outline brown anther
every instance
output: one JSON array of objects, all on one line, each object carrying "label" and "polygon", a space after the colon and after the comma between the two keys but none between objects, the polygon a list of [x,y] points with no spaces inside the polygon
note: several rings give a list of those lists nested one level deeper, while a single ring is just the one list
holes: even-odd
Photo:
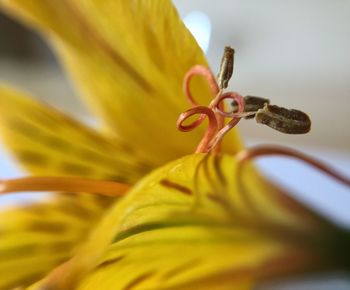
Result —
[{"label": "brown anther", "polygon": [[304,134],[309,132],[311,127],[311,121],[308,115],[301,111],[293,109],[288,109],[280,107],[275,105],[270,105],[266,104],[263,108],[258,110],[255,117],[256,122],[259,123],[264,124],[278,131],[288,134]]},{"label": "brown anther", "polygon": [[224,89],[228,87],[228,83],[231,78],[233,73],[234,61],[234,53],[235,53],[234,49],[228,46],[226,46],[224,50],[223,56],[221,62],[220,70],[218,75],[217,78],[220,89]]}]

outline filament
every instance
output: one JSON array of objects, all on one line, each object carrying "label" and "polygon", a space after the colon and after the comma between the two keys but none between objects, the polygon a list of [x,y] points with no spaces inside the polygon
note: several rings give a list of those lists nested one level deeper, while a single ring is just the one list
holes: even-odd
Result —
[{"label": "filament", "polygon": [[194,98],[191,92],[190,87],[190,82],[194,76],[199,75],[204,76],[208,82],[210,88],[214,96],[217,95],[220,90],[214,76],[210,70],[204,66],[200,65],[195,65],[186,73],[183,84],[183,88],[184,92],[187,97],[188,100],[193,107],[199,105]]},{"label": "filament", "polygon": [[98,180],[76,177],[22,177],[24,178],[8,179],[4,179],[0,180],[0,194],[4,194],[14,192],[43,191],[53,191],[76,192],[81,192],[100,195],[117,197],[121,196],[130,188],[129,185],[111,181]]},{"label": "filament", "polygon": [[[241,118],[240,114],[244,114],[245,105],[243,97],[239,94],[234,92],[229,92],[224,94],[219,98],[218,102],[215,107],[215,111],[219,113],[221,115],[227,117],[232,117],[232,120],[230,121],[222,128],[219,131],[215,136],[210,143],[209,151],[216,147],[217,145],[230,130],[237,125]],[[226,99],[231,99],[237,102],[238,106],[238,112],[234,113],[235,112],[225,112],[221,109],[220,104]]]},{"label": "filament", "polygon": [[236,157],[240,164],[242,164],[249,160],[255,159],[255,158],[259,157],[275,155],[285,156],[294,158],[302,161],[310,165],[350,188],[350,179],[328,165],[316,159],[298,151],[291,149],[283,147],[277,146],[258,146],[253,148],[243,150],[236,155]]},{"label": "filament", "polygon": [[[213,111],[207,107],[203,106],[197,106],[186,111],[180,115],[177,122],[177,126],[179,130],[186,132],[193,130],[201,124],[203,120],[202,116],[207,116],[208,118],[209,124],[204,136],[201,141],[199,145],[197,146],[196,153],[202,152],[206,152],[210,141],[215,135],[218,129],[218,125],[216,117]],[[183,124],[186,120],[192,116],[200,113],[200,117],[193,122],[188,125]]]},{"label": "filament", "polygon": [[[225,117],[231,118],[235,118],[236,117],[240,118],[242,117],[238,114],[243,114],[245,109],[245,102],[243,97],[239,94],[235,92],[228,92],[224,94],[219,97],[214,107],[215,111],[221,115]],[[238,106],[238,110],[236,111],[226,112],[222,110],[222,106],[220,106],[224,100],[225,100],[228,99],[232,100],[236,102]]]}]

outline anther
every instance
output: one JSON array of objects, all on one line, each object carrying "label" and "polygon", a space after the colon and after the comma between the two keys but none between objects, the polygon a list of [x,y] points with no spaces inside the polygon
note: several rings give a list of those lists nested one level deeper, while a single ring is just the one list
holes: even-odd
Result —
[{"label": "anther", "polygon": [[227,45],[224,49],[223,57],[222,57],[220,69],[219,73],[217,77],[218,83],[220,89],[224,89],[228,87],[228,83],[231,78],[233,73],[234,61],[234,53],[235,53],[234,49],[228,46]]},{"label": "anther", "polygon": [[263,108],[258,110],[255,117],[256,122],[259,123],[264,124],[274,129],[287,134],[304,134],[310,131],[311,125],[311,121],[307,114],[299,110],[282,108],[275,105],[271,105],[265,104]]}]

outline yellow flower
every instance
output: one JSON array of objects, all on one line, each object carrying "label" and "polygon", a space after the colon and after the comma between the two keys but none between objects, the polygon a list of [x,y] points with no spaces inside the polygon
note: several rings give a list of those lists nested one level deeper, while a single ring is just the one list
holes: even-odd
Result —
[{"label": "yellow flower", "polygon": [[[91,0],[0,0],[4,9],[42,32],[52,45],[81,91],[81,95],[101,121],[100,131],[89,128],[70,117],[46,105],[34,101],[11,89],[0,87],[0,129],[6,143],[24,166],[34,175],[82,177],[115,182],[120,193],[138,182],[119,203],[113,198],[80,195],[56,194],[52,200],[0,213],[0,266],[1,272],[0,289],[27,286],[38,280],[32,289],[250,289],[253,282],[287,274],[349,267],[349,257],[342,255],[348,248],[349,234],[301,205],[261,178],[252,167],[248,166],[242,171],[241,164],[234,156],[241,148],[237,135],[233,132],[224,140],[221,155],[195,154],[175,160],[194,151],[204,129],[188,134],[179,133],[175,127],[177,116],[188,107],[182,91],[182,81],[187,71],[195,65],[207,66],[204,56],[191,35],[184,27],[170,1],[166,0],[107,0],[103,1]],[[190,91],[203,103],[208,103],[211,97],[210,89],[202,78],[194,78]],[[164,166],[143,178],[147,173],[160,166]]]},{"label": "yellow flower", "polygon": [[[85,1],[41,1],[1,1],[1,9],[38,28],[51,43],[81,90],[81,96],[89,103],[92,110],[101,119],[100,130],[95,130],[45,104],[37,102],[15,90],[4,86],[0,87],[0,129],[4,141],[20,162],[32,175],[47,176],[74,176],[122,182],[131,185],[155,167],[194,151],[201,132],[185,136],[174,128],[178,114],[187,107],[181,87],[183,76],[190,67],[196,64],[206,64],[206,60],[192,36],[184,27],[169,1],[137,1],[132,4],[128,1]],[[3,277],[0,281],[0,289],[7,289],[12,286],[30,283],[41,277],[56,265],[70,257],[75,251],[76,245],[80,243],[105,211],[116,200],[103,197],[72,196],[67,194],[58,194],[52,200],[0,213],[0,225],[2,236],[0,242],[0,268]],[[192,89],[205,100],[210,98],[209,90],[203,80],[196,80]],[[239,146],[234,136],[228,151],[235,152]]]}]

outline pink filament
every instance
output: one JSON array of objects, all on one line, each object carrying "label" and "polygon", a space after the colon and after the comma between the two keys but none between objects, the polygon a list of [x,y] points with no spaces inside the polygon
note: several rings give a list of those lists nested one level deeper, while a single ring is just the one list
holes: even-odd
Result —
[{"label": "pink filament", "polygon": [[237,157],[238,161],[242,164],[247,161],[260,157],[266,156],[277,155],[286,156],[298,159],[316,168],[317,169],[349,187],[350,187],[350,178],[346,177],[332,168],[326,164],[311,157],[295,150],[283,147],[271,146],[258,146],[253,148],[244,150],[238,153],[236,157]]},{"label": "pink filament", "polygon": [[[238,115],[238,119],[240,119],[240,117],[239,115],[243,113],[245,108],[245,104],[244,99],[241,95],[235,92],[229,92],[224,94],[217,100],[217,102],[214,108],[216,112],[225,117],[232,118],[236,118]],[[220,104],[226,99],[230,99],[234,101],[238,104],[238,111],[236,112],[232,111],[230,112],[226,112],[221,109]]]},{"label": "pink filament", "polygon": [[177,122],[177,126],[179,130],[186,132],[190,131],[196,128],[202,123],[203,119],[200,118],[188,125],[183,125],[184,121],[194,115],[201,114],[201,116],[207,116],[208,118],[209,124],[205,134],[200,143],[197,147],[196,153],[205,152],[208,147],[210,141],[215,135],[218,129],[218,125],[216,117],[213,111],[207,107],[203,106],[197,106],[186,111],[180,115]]},{"label": "pink filament", "polygon": [[[216,147],[217,145],[222,139],[231,129],[237,125],[241,118],[240,115],[244,112],[245,106],[244,99],[240,94],[233,92],[230,92],[223,94],[219,99],[215,107],[216,112],[217,112],[221,115],[227,117],[232,117],[232,120],[230,121],[222,128],[219,131],[215,136],[210,143],[209,151]],[[221,110],[220,104],[221,102],[226,99],[231,99],[237,102],[238,106],[238,112],[234,113],[235,112],[225,112]]]},{"label": "pink filament", "polygon": [[7,179],[0,180],[0,194],[15,192],[34,191],[53,191],[76,192],[80,192],[103,195],[106,196],[112,196],[116,197],[121,196],[129,189],[129,185],[111,181],[98,180],[76,177],[23,177],[25,178]]},{"label": "pink filament", "polygon": [[219,90],[219,87],[216,81],[214,76],[210,70],[204,66],[200,65],[195,65],[186,73],[183,84],[183,88],[184,92],[187,97],[188,100],[193,107],[199,105],[195,100],[193,96],[192,95],[190,88],[190,82],[194,76],[200,75],[205,77],[214,96],[218,94]]}]

